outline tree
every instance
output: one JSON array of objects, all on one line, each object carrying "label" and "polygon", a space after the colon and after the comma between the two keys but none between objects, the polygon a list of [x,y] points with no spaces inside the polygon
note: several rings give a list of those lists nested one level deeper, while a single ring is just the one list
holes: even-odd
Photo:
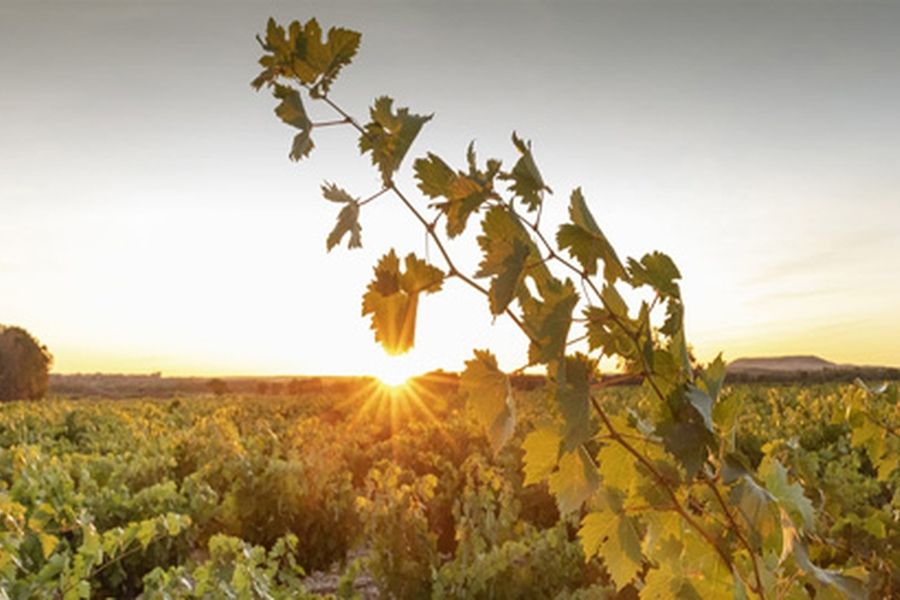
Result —
[{"label": "tree", "polygon": [[[395,177],[419,132],[432,116],[412,113],[386,96],[375,98],[366,123],[357,120],[329,96],[340,69],[350,64],[360,44],[360,33],[336,27],[324,33],[315,19],[282,27],[270,18],[262,45],[261,72],[251,85],[270,88],[278,102],[274,113],[296,131],[289,157],[300,161],[314,149],[312,134],[321,128],[344,125],[357,131],[359,152],[369,155],[381,178],[380,190],[358,197],[331,183],[322,184],[323,197],[341,207],[325,245],[329,251],[346,240],[350,249],[362,246],[360,212],[377,199],[389,196],[407,208],[443,261],[439,268],[411,253],[401,256],[392,248],[379,260],[363,298],[363,314],[369,317],[376,341],[390,354],[406,353],[413,345],[421,299],[455,282],[483,295],[491,315],[508,318],[523,332],[529,361],[512,372],[543,365],[560,418],[530,432],[523,443],[525,484],[547,484],[564,519],[577,519],[585,557],[601,556],[612,584],[623,593],[638,590],[642,598],[801,597],[810,588],[828,598],[835,591],[862,598],[861,581],[813,564],[808,544],[817,544],[813,506],[793,471],[773,457],[754,468],[740,444],[739,402],[722,393],[726,366],[720,357],[703,368],[693,363],[685,335],[679,271],[671,258],[657,251],[622,261],[596,220],[580,187],[569,193],[568,219],[548,235],[542,209],[553,193],[538,167],[531,143],[512,133],[515,161],[510,169],[494,157],[480,164],[470,143],[461,169],[430,152],[412,163],[423,203],[401,188]],[[510,379],[491,352],[477,349],[462,375],[460,387],[497,452],[511,440],[516,423],[516,400]],[[608,400],[603,388],[615,379],[599,377],[598,361],[602,356],[620,360],[627,377],[640,377],[644,397],[625,410]],[[467,268],[452,258],[447,240],[458,237],[479,218],[481,264]],[[304,97],[335,112],[337,120],[314,121],[307,112]]]},{"label": "tree", "polygon": [[221,396],[228,392],[228,386],[226,382],[221,379],[217,378],[212,378],[207,383],[207,387],[211,393],[217,396]]},{"label": "tree", "polygon": [[46,347],[42,345],[24,329],[18,327],[0,325],[0,401],[41,398],[46,394],[49,384],[49,370],[52,363],[52,356]]}]

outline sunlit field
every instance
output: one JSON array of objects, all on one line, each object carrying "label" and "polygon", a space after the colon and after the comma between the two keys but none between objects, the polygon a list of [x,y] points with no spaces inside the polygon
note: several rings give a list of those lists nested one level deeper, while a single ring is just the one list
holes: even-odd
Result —
[{"label": "sunlit field", "polygon": [[[251,395],[189,396],[165,400],[47,400],[38,404],[17,402],[0,405],[0,550],[0,588],[11,598],[41,597],[42,584],[61,572],[82,597],[190,597],[607,598],[616,597],[605,562],[595,557],[587,561],[576,536],[577,519],[561,516],[548,484],[523,484],[523,442],[536,426],[556,418],[543,390],[516,391],[520,422],[515,438],[496,455],[451,383],[417,380],[396,387],[375,381],[350,394],[323,393],[276,397]],[[847,407],[863,396],[859,387],[846,385],[790,386],[728,386],[722,401],[739,401],[745,409],[739,423],[743,454],[756,466],[778,459],[818,494],[804,498],[817,515],[815,530],[832,543],[810,547],[817,564],[867,573],[884,599],[900,584],[897,473],[881,478],[869,458],[864,442],[845,419]],[[644,405],[640,386],[604,389],[603,400],[618,417],[640,419]],[[895,385],[879,396],[885,408],[896,402]]]}]

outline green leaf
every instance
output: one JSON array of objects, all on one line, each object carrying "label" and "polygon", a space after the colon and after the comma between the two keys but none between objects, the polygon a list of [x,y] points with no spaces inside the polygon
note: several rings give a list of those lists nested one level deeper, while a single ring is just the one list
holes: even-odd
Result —
[{"label": "green leaf", "polygon": [[324,198],[335,203],[354,203],[359,200],[353,197],[349,193],[332,183],[325,182],[321,187]]},{"label": "green leaf", "polygon": [[702,424],[690,422],[666,422],[659,425],[656,432],[663,440],[665,448],[678,460],[685,469],[689,479],[693,478],[707,459],[711,436],[706,428]]},{"label": "green leaf", "polygon": [[358,200],[350,196],[347,192],[333,184],[326,184],[322,186],[323,197],[333,202],[345,204],[338,216],[336,225],[330,233],[326,241],[326,247],[328,251],[339,244],[345,235],[349,233],[348,248],[361,248],[361,227],[358,222],[359,210]]},{"label": "green leaf", "polygon": [[647,285],[654,289],[657,293],[664,297],[680,299],[680,291],[676,280],[681,278],[680,273],[671,258],[663,253],[657,251],[643,255],[640,262],[632,258],[628,258],[628,265],[631,276],[632,284],[636,287],[642,285]]},{"label": "green leaf", "polygon": [[634,456],[620,444],[615,442],[609,442],[602,446],[597,456],[598,468],[604,484],[627,493],[636,482],[638,476]]},{"label": "green leaf", "polygon": [[359,139],[359,146],[361,153],[371,152],[372,164],[379,168],[385,185],[390,185],[394,174],[397,170],[422,126],[431,119],[431,115],[418,115],[409,113],[408,108],[399,108],[394,112],[392,99],[385,95],[376,99],[374,105],[370,110],[371,121],[365,125],[364,130]]},{"label": "green leaf", "polygon": [[707,365],[700,375],[701,379],[701,383],[714,403],[718,400],[723,386],[726,374],[726,365],[720,353],[713,362]]},{"label": "green leaf", "polygon": [[515,409],[509,377],[498,368],[496,358],[489,351],[475,350],[475,359],[466,361],[466,367],[460,379],[460,387],[469,399],[469,405],[482,427],[486,430],[493,449],[496,453],[503,447],[513,434],[515,426]]},{"label": "green leaf", "polygon": [[643,560],[640,544],[640,537],[633,521],[630,517],[606,511],[591,512],[583,518],[578,534],[582,544],[586,558],[590,558],[598,554],[602,557],[616,588],[620,589],[632,581],[642,568]]},{"label": "green leaf", "polygon": [[705,390],[688,383],[688,388],[686,394],[688,400],[701,416],[706,427],[711,433],[714,433],[714,428],[712,416],[713,400]]},{"label": "green leaf", "polygon": [[835,571],[823,569],[814,564],[810,559],[805,545],[801,539],[798,531],[791,526],[790,519],[785,520],[784,544],[781,559],[781,563],[789,556],[795,560],[798,567],[804,572],[812,576],[815,582],[820,586],[839,590],[846,597],[855,600],[863,600],[869,597],[864,585],[858,580]]},{"label": "green leaf", "polygon": [[281,103],[275,108],[275,113],[286,123],[300,130],[294,139],[289,157],[296,162],[309,155],[314,146],[310,136],[312,124],[307,115],[302,103],[301,97],[298,91],[288,86],[276,85],[273,93],[275,97],[280,99]]},{"label": "green leaf", "polygon": [[671,338],[676,337],[679,333],[683,333],[683,324],[684,310],[683,305],[680,301],[670,297],[666,305],[666,319],[660,328],[659,332]]},{"label": "green leaf", "polygon": [[804,495],[802,486],[798,483],[789,483],[786,469],[778,460],[770,457],[765,457],[759,467],[758,472],[768,492],[777,499],[782,508],[789,514],[794,521],[799,523],[807,530],[811,530],[815,524],[815,517],[812,502]]},{"label": "green leaf", "polygon": [[157,535],[157,522],[152,519],[147,519],[149,520],[142,521],[138,527],[136,537],[140,543],[143,549],[147,548]]},{"label": "green leaf", "polygon": [[305,61],[317,74],[318,80],[311,89],[311,94],[315,96],[326,96],[333,82],[342,68],[350,63],[358,50],[361,36],[358,32],[342,28],[329,28],[326,42],[321,42],[321,32],[315,19],[311,19],[305,28],[306,46]]},{"label": "green leaf", "polygon": [[405,272],[401,272],[399,260],[393,250],[383,256],[374,270],[375,276],[363,297],[362,316],[371,315],[371,327],[375,333],[375,338],[389,354],[401,354],[407,352],[414,344],[416,318],[419,296],[421,292],[432,293],[438,291],[442,285],[444,277],[443,272],[410,254],[405,258]]},{"label": "green leaf", "polygon": [[335,226],[328,236],[326,242],[326,247],[328,251],[340,243],[345,234],[349,233],[348,248],[358,248],[362,247],[361,240],[361,227],[358,222],[359,210],[359,206],[355,201],[343,207],[339,213],[337,218],[337,222]]},{"label": "green leaf", "polygon": [[561,437],[555,428],[543,427],[530,432],[525,438],[522,445],[524,451],[523,466],[524,480],[523,485],[527,485],[539,483],[547,479],[558,463],[560,449]]},{"label": "green leaf", "polygon": [[473,173],[454,172],[441,158],[429,152],[426,158],[416,160],[414,166],[420,190],[431,198],[444,197],[446,201],[431,205],[446,215],[446,230],[449,237],[455,237],[465,230],[469,216],[478,210],[481,206],[493,193],[492,180],[479,180],[480,171],[473,169]]},{"label": "green leaf", "polygon": [[582,505],[598,487],[599,479],[596,468],[582,446],[574,451],[563,454],[558,463],[558,469],[549,475],[548,482],[549,488],[556,498],[559,511],[563,515],[579,510]]},{"label": "green leaf", "polygon": [[342,67],[350,63],[358,49],[361,37],[358,32],[342,28],[329,28],[326,41],[322,42],[322,31],[317,21],[311,18],[305,25],[293,20],[286,31],[273,20],[269,18],[265,41],[256,36],[266,54],[258,61],[265,70],[250,84],[258,90],[264,85],[272,84],[280,77],[294,78],[310,88],[310,93],[315,97],[322,97],[326,95]]},{"label": "green leaf", "polygon": [[491,312],[495,315],[502,314],[519,291],[527,272],[528,263],[540,258],[529,237],[515,217],[505,207],[494,207],[487,212],[482,222],[482,235],[478,237],[478,242],[484,253],[476,277],[492,277],[489,289],[489,299]]},{"label": "green leaf", "polygon": [[534,211],[540,206],[543,200],[542,196],[544,191],[552,193],[551,189],[545,184],[533,158],[530,142],[526,143],[513,133],[512,137],[513,143],[521,155],[511,172],[500,175],[501,179],[512,181],[509,189],[519,197],[529,211]]},{"label": "green leaf", "polygon": [[534,300],[522,301],[524,322],[532,338],[529,347],[529,361],[534,364],[545,364],[563,357],[572,320],[572,313],[578,301],[578,296],[570,279],[563,283],[556,280],[546,281],[543,292],[543,301]]},{"label": "green leaf", "polygon": [[38,538],[40,542],[42,554],[45,559],[49,558],[58,544],[59,540],[56,536],[47,533],[39,532],[38,534]]},{"label": "green leaf", "polygon": [[597,366],[596,361],[581,353],[566,357],[551,369],[551,376],[555,381],[555,398],[565,423],[563,433],[563,451],[572,451],[594,435],[594,428],[590,418],[589,406],[590,388]]},{"label": "green leaf", "polygon": [[600,229],[590,212],[584,199],[580,188],[576,188],[572,193],[570,199],[569,213],[572,223],[562,225],[557,234],[557,243],[560,249],[568,249],[569,254],[579,262],[587,275],[593,275],[597,273],[597,260],[604,260],[604,278],[610,285],[618,279],[626,279],[626,271],[610,243]]},{"label": "green leaf", "polygon": [[683,577],[673,571],[672,567],[667,563],[662,563],[659,567],[648,571],[644,578],[644,584],[640,591],[639,596],[641,600],[668,600],[679,597],[678,594],[683,584]]}]

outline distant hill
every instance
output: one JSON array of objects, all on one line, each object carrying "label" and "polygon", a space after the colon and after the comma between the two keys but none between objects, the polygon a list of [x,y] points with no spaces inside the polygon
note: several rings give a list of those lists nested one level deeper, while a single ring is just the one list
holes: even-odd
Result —
[{"label": "distant hill", "polygon": [[816,372],[839,368],[840,366],[817,356],[807,355],[805,356],[763,357],[753,358],[740,358],[733,361],[727,367],[728,373],[769,372],[801,371]]},{"label": "distant hill", "polygon": [[727,367],[728,381],[732,383],[751,382],[811,382],[852,381],[856,378],[872,381],[889,379],[894,380],[900,379],[900,369],[880,366],[862,366],[847,364],[837,364],[814,355],[797,355],[778,357],[745,357],[734,360]]}]

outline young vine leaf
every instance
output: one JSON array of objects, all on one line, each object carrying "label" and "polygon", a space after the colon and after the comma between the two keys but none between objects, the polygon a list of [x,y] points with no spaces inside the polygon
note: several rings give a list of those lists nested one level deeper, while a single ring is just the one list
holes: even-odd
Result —
[{"label": "young vine leaf", "polygon": [[374,270],[376,276],[368,286],[363,298],[362,315],[371,315],[371,327],[375,333],[375,338],[389,354],[401,354],[407,352],[414,345],[417,310],[420,293],[433,293],[441,288],[445,276],[441,270],[410,254],[405,259],[405,271],[401,271],[399,259],[392,248],[387,255],[383,256]]}]

